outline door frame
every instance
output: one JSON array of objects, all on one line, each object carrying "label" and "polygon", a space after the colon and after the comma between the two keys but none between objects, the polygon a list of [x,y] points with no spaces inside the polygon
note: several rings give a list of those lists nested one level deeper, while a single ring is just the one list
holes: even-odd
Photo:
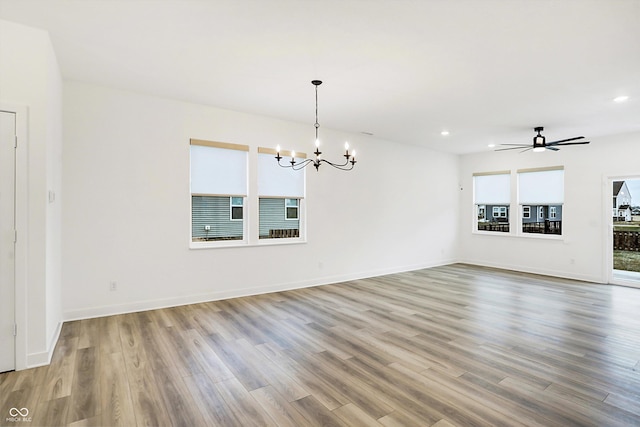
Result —
[{"label": "door frame", "polygon": [[15,130],[18,141],[15,153],[15,202],[14,206],[15,212],[15,227],[17,231],[17,240],[15,246],[14,294],[15,298],[14,314],[17,331],[15,338],[15,371],[27,369],[27,289],[28,271],[27,267],[28,253],[28,177],[27,173],[28,157],[28,107],[19,105],[0,102],[0,111],[16,114],[16,126]]},{"label": "door frame", "polygon": [[606,245],[604,249],[605,263],[604,261],[606,279],[609,284],[626,286],[640,288],[640,281],[630,280],[626,280],[614,277],[613,260],[613,223],[612,210],[613,188],[613,182],[623,180],[640,180],[640,175],[636,170],[636,173],[609,175],[604,176],[604,184],[605,188],[603,192],[605,200],[603,204],[605,207],[605,231],[606,235],[604,241]]}]

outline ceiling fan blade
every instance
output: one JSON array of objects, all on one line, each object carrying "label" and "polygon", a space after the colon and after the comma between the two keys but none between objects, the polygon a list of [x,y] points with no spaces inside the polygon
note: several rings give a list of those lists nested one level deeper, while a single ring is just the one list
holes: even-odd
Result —
[{"label": "ceiling fan blade", "polygon": [[546,146],[545,148],[549,150],[555,151],[559,151],[559,149],[558,148]]},{"label": "ceiling fan blade", "polygon": [[589,141],[585,141],[581,142],[576,142],[562,143],[554,144],[559,146],[572,145],[579,145],[588,144],[591,142]]},{"label": "ceiling fan blade", "polygon": [[531,144],[499,144],[502,146],[514,146],[527,147]]},{"label": "ceiling fan blade", "polygon": [[[529,146],[523,145],[519,145],[521,146],[516,146],[508,148],[504,148],[493,150],[496,151],[500,151],[513,150],[526,148]],[[501,144],[504,145],[516,145],[514,144]]]},{"label": "ceiling fan blade", "polygon": [[585,137],[583,136],[577,136],[579,137],[575,137],[561,140],[551,142],[546,144],[547,146],[551,145],[555,145],[557,144],[575,140],[582,139]]}]

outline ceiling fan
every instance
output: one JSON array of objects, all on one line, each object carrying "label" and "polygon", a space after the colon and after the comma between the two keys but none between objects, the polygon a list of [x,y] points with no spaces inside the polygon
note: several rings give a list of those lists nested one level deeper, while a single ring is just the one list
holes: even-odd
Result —
[{"label": "ceiling fan", "polygon": [[570,142],[586,138],[584,136],[580,136],[546,143],[546,138],[540,134],[545,129],[541,126],[533,128],[537,135],[533,139],[533,145],[515,144],[500,144],[504,146],[514,146],[509,148],[501,148],[494,151],[501,151],[519,149],[523,149],[522,152],[532,150],[535,152],[540,152],[547,150],[557,151],[559,150],[558,146],[590,144],[590,141]]}]

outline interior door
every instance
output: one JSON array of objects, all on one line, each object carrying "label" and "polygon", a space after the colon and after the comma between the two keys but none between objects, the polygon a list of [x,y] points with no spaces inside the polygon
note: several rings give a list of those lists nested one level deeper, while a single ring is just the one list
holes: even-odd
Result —
[{"label": "interior door", "polygon": [[0,111],[0,373],[15,369],[15,338],[14,334],[15,316],[15,150],[16,120],[15,113]]}]

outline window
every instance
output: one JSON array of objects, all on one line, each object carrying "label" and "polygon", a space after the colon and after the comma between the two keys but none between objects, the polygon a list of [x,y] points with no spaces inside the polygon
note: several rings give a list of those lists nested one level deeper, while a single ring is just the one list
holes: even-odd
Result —
[{"label": "window", "polygon": [[478,173],[473,175],[474,185],[474,202],[476,213],[476,224],[474,228],[479,231],[500,232],[509,232],[509,222],[510,186],[511,178],[509,170],[500,172]]},{"label": "window", "polygon": [[191,139],[190,144],[190,182],[192,217],[191,238],[192,242],[212,242],[245,240],[244,202],[247,195],[247,160],[248,146],[233,144]]},{"label": "window", "polygon": [[508,207],[504,206],[494,206],[493,209],[493,217],[496,218],[507,218],[507,215]]},{"label": "window", "polygon": [[[522,216],[521,221],[523,233],[530,233],[558,235],[562,235],[562,215],[564,199],[564,167],[550,167],[518,170],[518,201],[522,208]],[[525,215],[526,207],[536,207],[537,218],[531,218],[531,214]]]},{"label": "window", "polygon": [[288,220],[298,220],[299,218],[298,212],[299,200],[297,199],[285,199],[285,208],[286,210],[285,215],[285,219]]},{"label": "window", "polygon": [[243,197],[230,197],[230,206],[231,216],[230,220],[234,221],[243,220]]},{"label": "window", "polygon": [[[281,168],[274,159],[275,151],[268,148],[258,148],[258,155],[259,239],[302,238],[301,228],[305,185],[305,170],[294,171],[290,168]],[[304,153],[296,153],[296,159],[302,161],[305,157]],[[281,155],[286,156],[291,154],[281,151]]]},{"label": "window", "polygon": [[523,206],[523,218],[529,219],[531,215],[531,207],[529,206]]},{"label": "window", "polygon": [[481,205],[477,206],[477,219],[479,220],[483,220],[486,216],[486,206],[484,205]]}]

